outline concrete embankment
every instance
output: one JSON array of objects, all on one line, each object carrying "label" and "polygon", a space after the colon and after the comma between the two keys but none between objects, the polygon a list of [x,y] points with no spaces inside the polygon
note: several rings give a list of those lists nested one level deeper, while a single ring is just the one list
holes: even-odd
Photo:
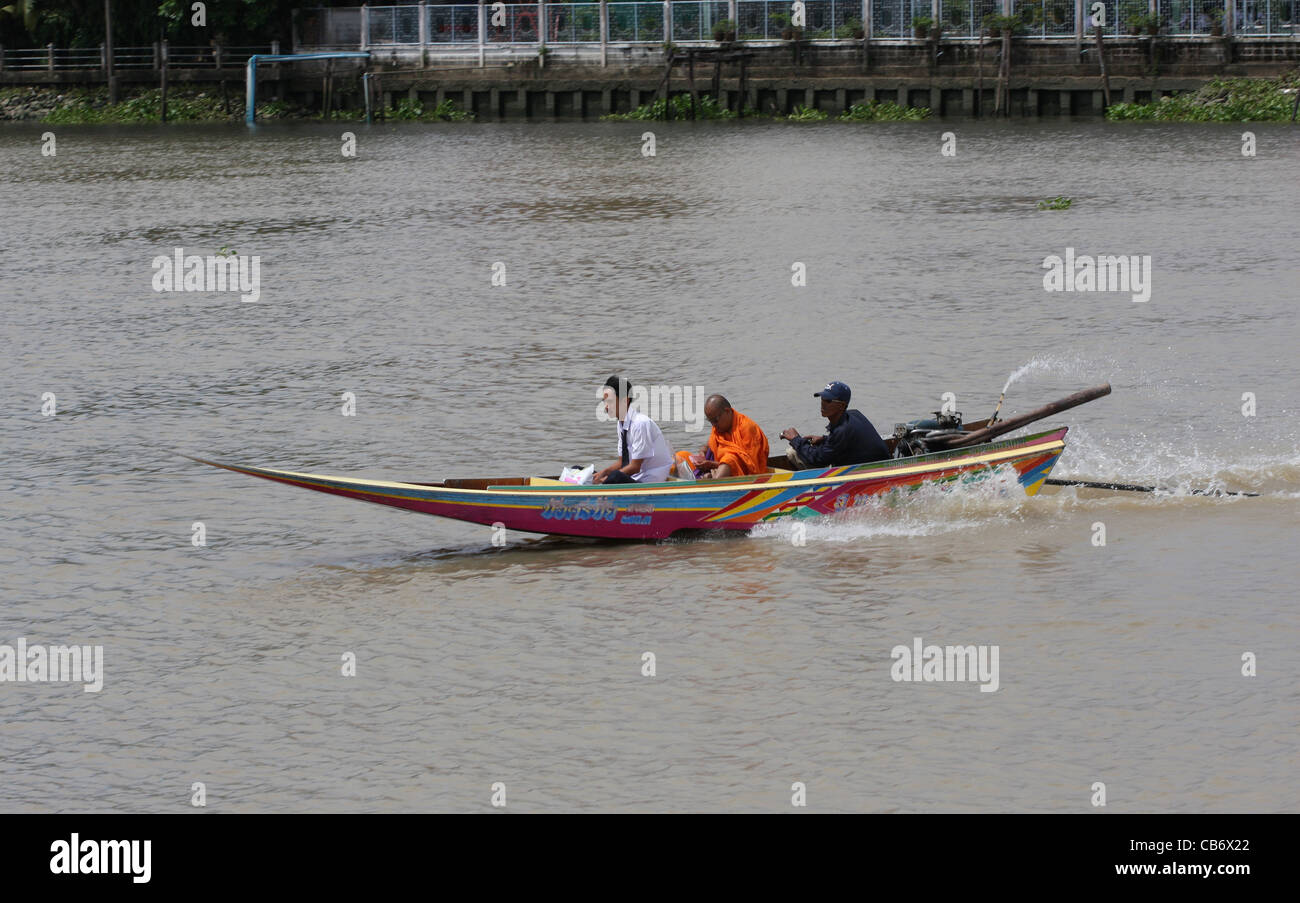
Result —
[{"label": "concrete embankment", "polygon": [[[383,106],[391,107],[405,96],[432,105],[448,99],[482,119],[591,117],[627,111],[665,94],[713,94],[730,110],[745,106],[763,113],[786,114],[803,105],[835,115],[855,103],[877,100],[930,109],[937,115],[971,115],[979,104],[986,115],[997,106],[1000,42],[941,42],[906,44],[818,44],[736,45],[718,50],[698,50],[690,63],[691,48],[676,48],[671,73],[662,47],[611,48],[603,65],[556,47],[541,60],[536,54],[479,68],[454,65],[378,50],[368,66]],[[1105,42],[1107,78],[1103,81],[1095,44],[1014,41],[1003,87],[1007,95],[1002,109],[1014,116],[1101,115],[1108,102],[1148,102],[1169,94],[1195,90],[1219,77],[1277,77],[1297,67],[1299,44],[1248,45],[1215,38],[1169,42],[1137,37]],[[334,75],[341,100],[360,105],[348,96],[361,88],[343,85],[344,76]],[[317,91],[321,78],[313,85],[296,77],[292,91]]]},{"label": "concrete embankment", "polygon": [[[1105,41],[1105,79],[1095,42],[1012,40],[1009,67],[1001,67],[1002,41],[860,42],[743,42],[726,45],[679,46],[611,45],[597,57],[585,49],[553,47],[543,54],[527,44],[486,58],[482,67],[472,52],[449,58],[407,48],[373,48],[370,60],[288,64],[258,69],[259,99],[280,99],[308,110],[364,108],[363,86],[368,84],[374,109],[391,109],[407,98],[431,107],[447,100],[481,120],[588,118],[626,112],[664,95],[712,94],[728,109],[748,108],[765,114],[784,114],[806,106],[834,115],[855,104],[874,100],[928,108],[941,117],[991,113],[997,108],[1011,116],[1101,115],[1109,104],[1148,102],[1169,94],[1196,90],[1214,79],[1228,77],[1273,78],[1295,70],[1300,59],[1300,42],[1246,42],[1220,38],[1174,39],[1134,37]],[[78,72],[2,72],[0,85],[87,87],[104,83],[101,69]],[[242,94],[244,69],[171,70],[171,85]],[[145,70],[119,74],[124,90],[157,86],[158,75]]]}]

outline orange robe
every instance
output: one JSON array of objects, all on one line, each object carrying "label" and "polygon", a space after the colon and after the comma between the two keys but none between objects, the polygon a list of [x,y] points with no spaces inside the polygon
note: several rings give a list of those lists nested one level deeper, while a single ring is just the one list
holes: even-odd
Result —
[{"label": "orange robe", "polygon": [[767,462],[769,451],[768,441],[762,429],[743,413],[733,409],[733,422],[731,431],[724,435],[714,428],[711,433],[708,445],[716,461],[729,465],[732,475],[758,474],[768,472]]}]

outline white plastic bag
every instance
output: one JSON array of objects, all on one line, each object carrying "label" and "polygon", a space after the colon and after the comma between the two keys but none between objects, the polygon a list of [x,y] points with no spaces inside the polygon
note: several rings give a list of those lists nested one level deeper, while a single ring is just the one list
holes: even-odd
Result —
[{"label": "white plastic bag", "polygon": [[562,482],[577,484],[591,484],[595,470],[594,465],[590,465],[581,469],[574,467],[564,467],[559,477]]}]

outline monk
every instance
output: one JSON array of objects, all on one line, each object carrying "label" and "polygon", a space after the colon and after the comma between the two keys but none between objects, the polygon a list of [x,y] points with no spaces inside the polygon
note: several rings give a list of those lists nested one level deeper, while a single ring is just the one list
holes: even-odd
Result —
[{"label": "monk", "polygon": [[711,460],[702,461],[696,466],[701,472],[701,478],[717,478],[764,473],[768,471],[767,462],[769,451],[768,441],[762,429],[743,413],[736,411],[722,394],[713,394],[705,401],[704,415],[713,427],[707,446],[700,453],[711,452]]}]

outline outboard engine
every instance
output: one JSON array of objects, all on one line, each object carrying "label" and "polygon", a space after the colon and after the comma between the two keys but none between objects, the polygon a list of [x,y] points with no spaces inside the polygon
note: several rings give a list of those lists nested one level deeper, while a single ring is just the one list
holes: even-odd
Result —
[{"label": "outboard engine", "polygon": [[932,444],[942,447],[946,443],[933,441],[942,437],[948,437],[963,433],[962,414],[958,412],[947,413],[935,411],[932,418],[921,419],[905,423],[896,424],[894,430],[895,443],[893,457],[901,458],[925,454],[937,449]]}]

